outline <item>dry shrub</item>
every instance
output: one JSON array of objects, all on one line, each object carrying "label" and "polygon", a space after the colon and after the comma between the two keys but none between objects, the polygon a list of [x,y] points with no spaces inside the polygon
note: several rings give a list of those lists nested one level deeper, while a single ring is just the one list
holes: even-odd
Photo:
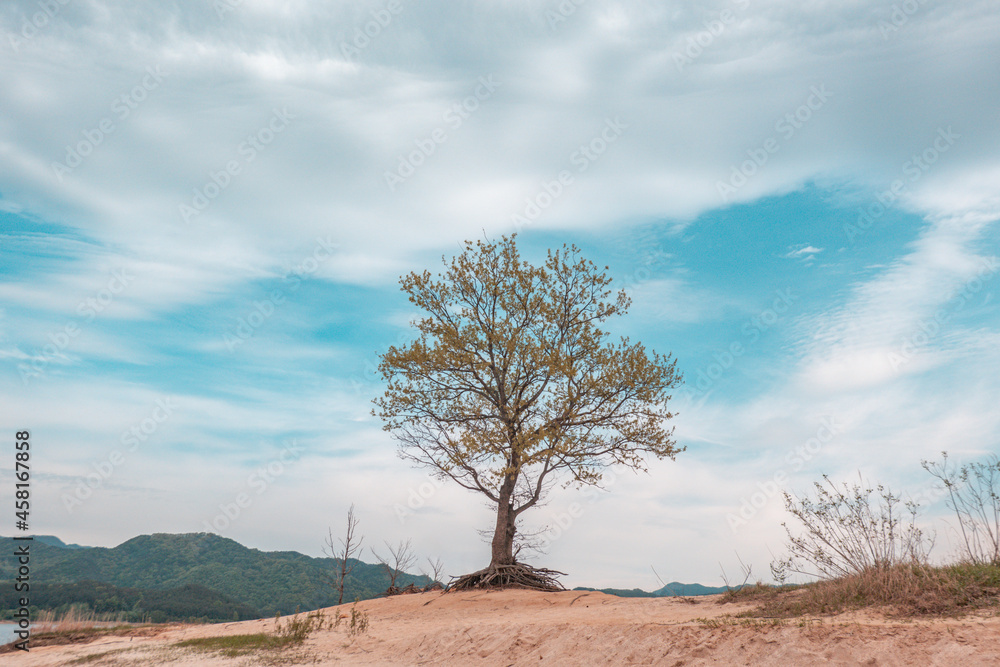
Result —
[{"label": "dry shrub", "polygon": [[788,539],[789,556],[771,563],[772,574],[779,583],[783,583],[790,572],[824,579],[833,579],[865,574],[870,570],[892,569],[899,565],[920,565],[926,563],[932,544],[915,525],[919,505],[907,501],[904,512],[899,508],[901,497],[882,485],[872,488],[863,480],[850,486],[845,483],[840,488],[823,475],[825,484],[815,483],[816,498],[797,498],[785,493],[786,508],[799,522],[804,530],[797,535],[784,523]]},{"label": "dry shrub", "polygon": [[726,592],[722,593],[718,601],[720,604],[731,603],[740,603],[745,602],[767,600],[775,598],[779,595],[799,588],[799,586],[790,586],[777,587],[759,581],[752,585],[747,585],[736,588],[729,588]]},{"label": "dry shrub", "polygon": [[922,461],[923,468],[941,481],[948,495],[947,506],[955,512],[963,545],[963,557],[971,563],[986,564],[1000,564],[1000,456],[992,455],[981,461],[969,463],[956,468],[949,465],[947,452],[942,452],[942,462]]},{"label": "dry shrub", "polygon": [[900,496],[881,485],[871,488],[862,480],[860,484],[836,486],[824,475],[825,484],[815,483],[816,498],[785,495],[787,509],[799,522],[803,530],[795,534],[786,524],[789,555],[770,564],[775,580],[782,584],[791,572],[817,577],[821,580],[795,588],[759,586],[727,595],[722,601],[761,601],[760,607],[742,615],[780,617],[835,613],[872,606],[897,616],[938,615],[958,615],[977,609],[1000,606],[1000,564],[997,557],[1000,532],[1000,499],[996,489],[1000,484],[1000,459],[967,466],[955,471],[948,469],[946,457],[943,464],[924,467],[944,481],[951,494],[951,506],[958,514],[966,537],[967,557],[960,563],[934,567],[927,562],[932,544],[915,525],[918,507],[914,502],[901,505]]}]

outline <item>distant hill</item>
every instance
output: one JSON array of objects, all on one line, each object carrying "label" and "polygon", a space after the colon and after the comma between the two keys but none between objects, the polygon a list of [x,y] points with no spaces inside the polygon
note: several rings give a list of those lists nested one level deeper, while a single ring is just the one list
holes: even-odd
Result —
[{"label": "distant hill", "polygon": [[[337,604],[337,598],[328,580],[333,571],[334,560],[330,558],[313,558],[297,552],[266,552],[246,547],[230,539],[209,533],[159,534],[137,536],[114,548],[93,547],[77,549],[52,545],[36,539],[32,546],[31,575],[34,582],[49,584],[69,584],[89,580],[123,588],[163,591],[196,584],[257,610],[262,617],[293,613],[298,608],[304,611]],[[344,602],[377,597],[385,591],[390,582],[380,566],[355,561],[355,567],[345,585]],[[0,586],[12,588],[9,582],[15,575],[14,559],[1,558],[0,566]],[[403,574],[397,580],[397,586],[412,583],[421,586],[431,582],[425,577]],[[0,537],[1,553],[13,553],[13,539]]]},{"label": "distant hill", "polygon": [[685,584],[677,582],[672,582],[655,591],[649,592],[637,588],[633,589],[622,589],[608,588],[598,589],[586,587],[578,587],[573,590],[597,591],[620,597],[647,597],[698,596],[722,593],[726,591],[727,587],[711,587],[698,584]]},{"label": "distant hill", "polygon": [[67,549],[85,549],[90,547],[83,546],[75,544],[67,544],[62,541],[58,537],[46,535],[35,535],[33,537],[34,541],[41,542],[49,545]]},{"label": "distant hill", "polygon": [[572,590],[585,591],[589,591],[600,592],[620,597],[659,597],[656,593],[645,591],[637,588],[631,589],[623,589],[609,588],[597,589],[589,587],[577,587]]},{"label": "distant hill", "polygon": [[685,584],[677,582],[671,582],[654,592],[657,597],[674,596],[697,596],[719,594],[727,591],[726,586],[716,587],[705,586],[697,583],[691,584]]}]

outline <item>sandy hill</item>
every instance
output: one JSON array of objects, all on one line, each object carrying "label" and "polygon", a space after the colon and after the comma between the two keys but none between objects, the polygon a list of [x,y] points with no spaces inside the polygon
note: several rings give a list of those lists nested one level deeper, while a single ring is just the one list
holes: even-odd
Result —
[{"label": "sandy hill", "polygon": [[[427,593],[358,602],[357,610],[368,615],[369,631],[351,638],[343,625],[314,632],[300,649],[286,649],[284,655],[262,654],[230,658],[173,646],[178,641],[199,637],[271,632],[275,619],[213,625],[173,625],[128,636],[105,637],[85,645],[36,647],[28,654],[2,656],[6,665],[242,665],[267,664],[378,665],[726,665],[996,665],[1000,659],[1000,619],[993,617],[893,622],[870,615],[852,615],[788,621],[779,626],[766,619],[744,621],[727,617],[749,607],[717,603],[718,596],[698,598],[695,603],[663,598],[619,598],[596,592],[571,591],[552,593],[511,590],[493,592]],[[326,609],[327,619],[350,614],[350,604]]]}]

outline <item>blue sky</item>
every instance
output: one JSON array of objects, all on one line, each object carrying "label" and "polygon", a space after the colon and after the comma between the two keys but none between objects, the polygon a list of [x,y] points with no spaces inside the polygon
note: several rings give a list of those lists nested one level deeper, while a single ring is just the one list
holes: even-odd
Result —
[{"label": "blue sky", "polygon": [[113,546],[139,533],[213,530],[253,547],[319,553],[325,533],[356,502],[368,544],[411,538],[420,556],[441,557],[452,575],[483,566],[489,553],[476,531],[491,526],[490,508],[464,490],[440,485],[396,457],[394,442],[370,413],[378,353],[406,337],[413,311],[396,282],[407,271],[437,270],[465,241],[514,233],[528,259],[573,242],[632,295],[632,310],[610,330],[676,356],[688,382],[675,396],[677,439],[688,448],[673,462],[651,462],[648,475],[611,471],[605,493],[556,488],[524,528],[545,531],[549,549],[536,562],[568,572],[567,584],[657,587],[650,565],[670,580],[719,582],[719,564],[737,570],[736,552],[762,576],[782,543],[780,490],[804,491],[823,473],[840,482],[864,475],[922,500],[942,558],[953,548],[943,502],[919,462],[946,449],[963,462],[997,451],[1000,421],[997,409],[1000,131],[996,121],[1000,16],[990,2],[879,3],[746,1],[617,3],[477,2],[457,8],[441,2],[138,2],[66,0],[44,11],[35,2],[6,2],[0,13],[0,401],[0,429],[32,431],[34,530],[82,544]]}]

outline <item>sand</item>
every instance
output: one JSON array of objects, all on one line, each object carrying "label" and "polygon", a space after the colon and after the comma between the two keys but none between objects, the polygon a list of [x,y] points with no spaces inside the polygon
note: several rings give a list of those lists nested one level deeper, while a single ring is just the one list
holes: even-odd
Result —
[{"label": "sand", "polygon": [[[434,592],[358,602],[357,609],[369,615],[369,631],[352,638],[343,627],[314,632],[300,650],[283,655],[300,664],[339,665],[786,665],[1000,665],[1000,618],[989,616],[908,621],[888,620],[872,613],[792,620],[775,627],[767,618],[744,624],[728,616],[749,608],[745,605],[717,604],[718,596],[692,598],[696,603],[660,598],[619,598],[595,592],[570,591],[555,593],[508,591],[445,594]],[[155,635],[105,638],[86,644],[34,648],[29,653],[3,654],[4,664],[32,666],[86,665],[238,665],[277,664],[265,655],[230,658],[170,646],[185,638],[273,631],[275,620],[270,619],[214,625],[171,625],[158,628]],[[350,604],[324,610],[328,618],[349,614]]]}]

